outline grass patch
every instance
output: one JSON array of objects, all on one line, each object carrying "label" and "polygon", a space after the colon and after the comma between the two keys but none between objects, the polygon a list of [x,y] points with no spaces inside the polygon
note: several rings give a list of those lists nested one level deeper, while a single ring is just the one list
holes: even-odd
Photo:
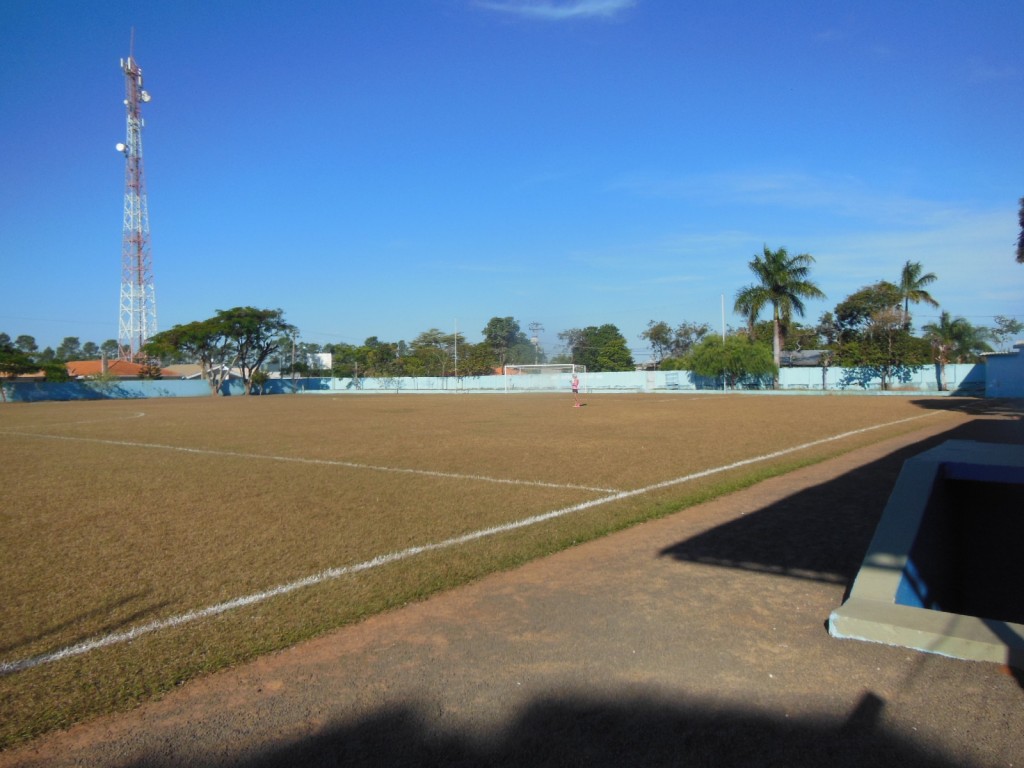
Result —
[{"label": "grass patch", "polygon": [[[4,405],[0,427],[0,480],[8,493],[2,523],[0,593],[7,609],[0,635],[0,661],[25,660],[338,568],[588,502],[603,503],[543,522],[345,575],[254,604],[0,677],[0,749],[99,714],[128,708],[194,678],[615,531],[672,513],[878,440],[920,427],[923,421],[900,421],[927,413],[906,398],[787,398],[603,396],[574,411],[565,397],[539,395],[528,397],[290,397]],[[887,426],[681,484],[652,488],[660,483],[881,423]],[[607,502],[611,490],[644,492]]]}]

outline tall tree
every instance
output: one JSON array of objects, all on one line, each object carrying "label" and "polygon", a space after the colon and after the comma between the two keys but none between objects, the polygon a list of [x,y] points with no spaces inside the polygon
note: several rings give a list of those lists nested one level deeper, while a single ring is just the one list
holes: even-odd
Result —
[{"label": "tall tree", "polygon": [[34,337],[29,335],[19,335],[14,342],[14,346],[20,351],[33,356],[38,350],[38,346]]},{"label": "tall tree", "polygon": [[464,357],[467,351],[464,337],[460,334],[449,334],[434,327],[419,334],[409,345],[409,355],[407,367],[414,376],[448,376],[455,372],[455,362],[456,344],[458,344],[460,359]]},{"label": "tall tree", "polygon": [[961,362],[988,348],[984,338],[990,334],[986,329],[973,326],[969,321],[962,317],[952,318],[948,311],[942,311],[938,323],[926,324],[922,329],[933,350],[935,362],[940,366],[940,390],[948,389],[946,379],[946,366],[951,362]]},{"label": "tall tree", "polygon": [[893,381],[907,381],[914,370],[921,368],[928,361],[928,347],[926,342],[911,336],[909,330],[904,326],[902,309],[895,305],[874,312],[862,332],[843,337],[835,351],[834,359],[837,364],[851,369],[844,374],[844,382],[866,384],[877,377],[883,390],[888,390]]},{"label": "tall tree", "polygon": [[459,348],[458,372],[460,377],[471,376],[485,376],[494,375],[493,353],[486,343],[472,344],[459,341]]},{"label": "tall tree", "polygon": [[930,343],[940,370],[940,390],[944,391],[948,389],[946,375],[946,366],[949,362],[952,350],[956,347],[959,330],[958,326],[966,321],[962,318],[951,319],[949,312],[943,311],[940,316],[938,323],[930,323],[922,327],[923,335]]},{"label": "tall tree", "polygon": [[650,320],[646,330],[640,334],[640,338],[648,342],[652,350],[656,364],[660,365],[667,358],[677,358],[686,355],[712,329],[705,323],[696,323],[684,321],[673,329],[667,322]]},{"label": "tall tree", "polygon": [[646,330],[640,334],[640,338],[648,342],[652,350],[655,363],[659,366],[664,358],[671,353],[673,335],[671,327],[664,321],[658,321],[650,320]]},{"label": "tall tree", "polygon": [[358,347],[346,343],[340,342],[335,344],[325,344],[323,350],[332,354],[332,364],[331,375],[340,378],[353,378],[358,364]]},{"label": "tall tree", "polygon": [[241,306],[228,310],[218,310],[213,318],[177,326],[155,335],[144,348],[147,354],[160,358],[176,354],[184,354],[199,362],[203,370],[203,378],[209,382],[212,391],[215,395],[232,367],[240,369],[247,394],[251,392],[252,376],[270,355],[276,352],[297,334],[297,329],[284,321],[283,311]]},{"label": "tall tree", "polygon": [[1016,256],[1016,262],[1024,264],[1024,196],[1020,200],[1019,218],[1020,232],[1017,243]]},{"label": "tall tree", "polygon": [[757,278],[756,282],[740,290],[736,296],[734,309],[752,324],[765,306],[771,305],[772,309],[773,335],[773,359],[776,370],[780,364],[783,328],[788,325],[794,312],[800,316],[804,314],[804,299],[822,299],[826,296],[809,278],[810,266],[815,260],[810,254],[802,254],[791,257],[784,247],[772,252],[766,245],[762,255],[756,255],[748,265]]},{"label": "tall tree", "polygon": [[532,362],[534,355],[534,350],[528,339],[515,318],[510,316],[501,318],[493,316],[482,330],[484,343],[492,349],[496,365],[503,368],[506,363],[525,363]]},{"label": "tall tree", "polygon": [[[29,354],[19,349],[9,342],[0,341],[0,378],[12,378],[19,375],[38,371],[41,367],[33,361]],[[2,386],[0,386],[0,395],[4,395],[6,401]]]},{"label": "tall tree", "polygon": [[684,360],[683,365],[697,375],[712,379],[724,379],[730,388],[734,388],[743,381],[755,386],[764,377],[777,375],[778,371],[771,358],[771,351],[767,344],[751,340],[745,335],[741,333],[727,336],[725,340],[716,334],[706,337],[690,351]]},{"label": "tall tree", "polygon": [[[70,378],[64,363],[53,360],[53,351],[47,348],[38,360],[12,342],[6,333],[0,333],[0,379],[11,378],[27,373],[33,373],[42,370],[46,381],[51,382],[66,381]],[[0,399],[6,401],[6,392],[0,383]],[[32,337],[19,337],[20,340]]]},{"label": "tall tree", "polygon": [[672,355],[678,357],[685,355],[711,331],[711,326],[706,323],[699,323],[684,321],[676,327],[672,344]]},{"label": "tall tree", "polygon": [[65,337],[56,351],[56,358],[67,361],[77,359],[81,352],[81,345],[79,337]]},{"label": "tall tree", "polygon": [[633,370],[634,366],[630,351],[627,346],[625,338],[620,333],[617,337],[608,339],[602,346],[599,353],[595,370],[602,371],[628,371]]},{"label": "tall tree", "polygon": [[1024,330],[1024,322],[1019,321],[1011,317],[1000,315],[996,315],[994,318],[996,324],[995,328],[991,330],[991,336],[999,345],[1001,351],[1007,351],[1008,347],[1008,341],[1016,339]]},{"label": "tall tree", "polygon": [[846,298],[835,307],[834,323],[837,340],[841,343],[855,339],[868,333],[873,326],[872,319],[881,312],[900,308],[901,296],[899,287],[887,281],[881,281],[860,289]]},{"label": "tall tree", "polygon": [[937,280],[937,276],[933,273],[923,274],[923,268],[920,262],[912,262],[907,260],[902,269],[899,286],[900,294],[903,305],[903,322],[906,328],[910,328],[909,303],[924,303],[937,308],[939,304],[924,288]]},{"label": "tall tree", "polygon": [[586,366],[588,371],[624,371],[633,370],[634,364],[625,339],[614,324],[605,324],[599,327],[591,326],[582,329],[574,328],[560,332],[558,336],[565,344],[570,357],[570,362]]},{"label": "tall tree", "polygon": [[367,376],[382,378],[392,378],[403,374],[407,362],[412,363],[413,357],[404,359],[399,356],[399,343],[382,341],[376,336],[371,336],[354,352],[355,364],[353,373],[354,377]]},{"label": "tall tree", "polygon": [[297,329],[284,320],[283,310],[260,309],[246,306],[225,310],[218,310],[213,322],[221,327],[223,336],[233,350],[235,363],[240,370],[247,395],[251,392],[253,373],[259,370],[268,357],[290,343],[290,339],[297,334]]},{"label": "tall tree", "polygon": [[149,356],[165,360],[177,357],[183,357],[198,363],[201,367],[201,376],[209,385],[213,394],[217,394],[233,363],[233,351],[229,346],[224,335],[224,329],[211,319],[174,326],[170,329],[155,334],[146,344],[143,351]]}]

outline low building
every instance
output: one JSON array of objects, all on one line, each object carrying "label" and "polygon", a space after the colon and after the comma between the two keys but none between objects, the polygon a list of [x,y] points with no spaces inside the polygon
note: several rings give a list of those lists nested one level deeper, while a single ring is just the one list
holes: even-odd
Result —
[{"label": "low building", "polygon": [[[177,378],[189,380],[203,379],[203,367],[199,364],[189,363],[191,364],[174,364],[164,369],[167,373],[166,377],[171,378]],[[241,372],[237,369],[229,369],[221,375],[221,381],[235,380],[242,378]]]}]

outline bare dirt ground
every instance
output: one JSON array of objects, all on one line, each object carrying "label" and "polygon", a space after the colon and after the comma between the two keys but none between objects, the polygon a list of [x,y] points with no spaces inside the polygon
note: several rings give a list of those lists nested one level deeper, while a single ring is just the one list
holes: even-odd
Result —
[{"label": "bare dirt ground", "polygon": [[0,766],[681,765],[770,765],[1024,766],[1024,676],[1019,671],[827,636],[827,615],[843,601],[903,460],[949,438],[1024,443],[1024,423],[1018,414],[980,414],[950,430],[947,423],[867,447],[692,509],[577,547],[192,683],[128,713],[98,719],[0,754]]}]

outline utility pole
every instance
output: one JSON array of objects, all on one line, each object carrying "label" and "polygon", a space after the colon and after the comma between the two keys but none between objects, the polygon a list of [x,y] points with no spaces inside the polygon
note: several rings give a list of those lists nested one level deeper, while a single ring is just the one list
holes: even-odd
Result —
[{"label": "utility pole", "polygon": [[539,333],[545,329],[539,321],[535,321],[530,323],[528,327],[531,333],[531,337],[530,340],[535,349],[535,364],[539,364]]},{"label": "utility pole", "polygon": [[126,94],[127,135],[125,143],[118,143],[115,148],[124,155],[126,160],[122,245],[122,258],[118,344],[118,360],[136,361],[142,357],[142,347],[157,331],[156,302],[150,249],[148,208],[142,162],[142,130],[144,123],[141,114],[141,105],[150,101],[151,97],[143,88],[142,71],[133,57],[134,29],[131,38],[129,58],[121,60],[121,68],[125,76]]}]

